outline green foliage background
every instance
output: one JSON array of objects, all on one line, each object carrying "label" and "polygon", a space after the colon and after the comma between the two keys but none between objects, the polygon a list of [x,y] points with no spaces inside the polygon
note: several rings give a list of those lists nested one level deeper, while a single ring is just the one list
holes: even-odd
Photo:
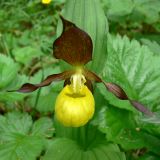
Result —
[{"label": "green foliage background", "polygon": [[[88,160],[160,160],[160,33],[160,0],[154,0],[65,0],[55,0],[47,5],[42,4],[40,0],[28,1],[15,0],[17,1],[7,0],[8,1],[1,0],[0,5],[0,93],[0,160]],[[116,83],[122,87],[131,99],[137,100],[145,105],[156,114],[152,117],[147,117],[140,113],[132,107],[128,101],[119,100],[106,90],[103,84],[95,84],[94,89],[94,95],[96,103],[96,111],[94,117],[86,126],[78,128],[66,128],[54,119],[54,105],[56,97],[63,87],[63,82],[54,83],[49,86],[29,94],[25,94],[6,91],[17,89],[26,82],[37,83],[44,79],[48,75],[60,72],[68,67],[64,63],[57,60],[52,56],[52,46],[53,42],[60,34],[62,30],[62,25],[59,19],[59,14],[61,14],[67,19],[73,22],[91,36],[94,45],[93,56],[93,61],[86,66],[96,73],[106,81]]]}]

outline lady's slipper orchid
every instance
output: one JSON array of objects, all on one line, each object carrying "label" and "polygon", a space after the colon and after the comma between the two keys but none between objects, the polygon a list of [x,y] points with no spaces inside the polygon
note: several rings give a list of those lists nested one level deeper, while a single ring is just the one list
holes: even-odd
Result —
[{"label": "lady's slipper orchid", "polygon": [[60,37],[56,39],[53,45],[54,55],[57,59],[61,59],[74,66],[72,70],[66,71],[61,73],[48,76],[46,79],[39,84],[34,84],[26,83],[17,91],[22,92],[30,92],[34,91],[39,88],[46,86],[50,84],[54,81],[65,80],[65,86],[60,93],[57,98],[55,108],[55,114],[57,119],[66,126],[78,127],[86,124],[92,117],[94,113],[94,108],[95,104],[93,95],[92,94],[92,82],[101,82],[104,84],[108,91],[112,92],[116,97],[122,100],[128,100],[134,107],[140,111],[146,114],[150,115],[154,114],[138,102],[130,99],[128,97],[122,88],[114,83],[110,83],[104,82],[101,78],[91,71],[90,71],[85,68],[85,64],[92,60],[92,41],[89,35],[76,26],[72,22],[65,20],[62,16],[61,18],[64,27],[62,33]]},{"label": "lady's slipper orchid", "polygon": [[50,0],[42,0],[41,2],[44,4],[48,4],[52,1]]}]

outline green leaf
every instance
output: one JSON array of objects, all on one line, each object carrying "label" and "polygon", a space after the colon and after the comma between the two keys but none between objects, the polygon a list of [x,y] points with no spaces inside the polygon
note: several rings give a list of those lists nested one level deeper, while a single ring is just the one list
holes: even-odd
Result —
[{"label": "green leaf", "polygon": [[47,137],[51,137],[53,133],[54,130],[53,125],[53,121],[51,119],[44,117],[42,118],[41,118],[34,123],[32,129],[32,135],[37,136]]},{"label": "green leaf", "polygon": [[120,100],[116,98],[113,94],[114,93],[108,92],[106,91],[106,87],[105,89],[103,84],[97,84],[97,86],[101,94],[104,96],[105,100],[107,100],[109,103],[110,104],[119,108],[120,108],[128,110],[135,112],[136,111],[134,107],[129,103],[129,101],[124,100]]},{"label": "green leaf", "polygon": [[99,123],[99,128],[102,132],[106,133],[106,136],[108,140],[121,145],[125,150],[135,149],[139,149],[145,147],[149,150],[157,154],[159,154],[160,140],[159,138],[149,133],[144,129],[146,128],[139,123],[137,125],[134,119],[133,113],[120,109],[111,106],[106,110],[102,111],[100,117],[103,117]]},{"label": "green leaf", "polygon": [[39,137],[26,136],[22,135],[15,135],[14,140],[7,143],[3,144],[0,145],[0,154],[1,160],[16,160],[20,159],[27,160],[36,160],[36,158],[40,153],[42,149],[42,143],[40,138],[39,140]]},{"label": "green leaf", "polygon": [[140,41],[145,45],[147,45],[152,52],[153,52],[155,56],[159,56],[160,54],[160,45],[155,41],[151,41],[148,39],[142,38]]},{"label": "green leaf", "polygon": [[53,132],[54,131],[50,130],[52,127],[52,121],[48,118],[42,118],[38,120],[33,124],[32,118],[26,113],[14,112],[10,112],[12,113],[9,113],[4,116],[0,116],[0,142],[1,140],[0,149],[0,159],[5,160],[10,160],[8,159],[15,160],[19,159],[28,160],[36,160],[36,158],[41,155],[40,154],[45,144],[45,138],[51,136]]},{"label": "green leaf", "polygon": [[54,111],[55,101],[58,94],[59,93],[54,91],[56,90],[47,89],[50,87],[46,88],[46,90],[42,89],[42,92],[37,103],[37,106],[35,106],[36,98],[36,96],[30,98],[29,100],[32,108],[36,108],[39,112],[43,113],[52,112]]},{"label": "green leaf", "polygon": [[17,75],[17,74],[19,67],[12,59],[4,55],[0,54],[0,89],[2,89],[6,87],[11,83],[12,83],[12,82]]},{"label": "green leaf", "polygon": [[67,127],[65,127],[61,124],[55,119],[54,123],[56,131],[56,135],[57,139],[52,141],[53,142],[46,153],[45,157],[44,155],[44,160],[50,160],[54,154],[56,157],[55,159],[57,160],[63,157],[67,159],[74,159],[79,158],[79,160],[87,159],[102,159],[102,156],[104,160],[113,159],[117,159],[117,160],[121,159],[125,159],[124,153],[120,151],[119,147],[115,144],[110,143],[106,141],[104,134],[103,134],[95,127],[89,124],[85,126],[77,128]]},{"label": "green leaf", "polygon": [[106,0],[105,3],[107,3],[109,5],[108,9],[109,7],[108,13],[107,13],[109,17],[112,16],[123,16],[131,13],[133,9],[134,6],[132,0],[122,0],[124,1],[120,0],[116,0],[114,1],[110,0]]},{"label": "green leaf", "polygon": [[[143,116],[139,119],[142,121],[149,124],[160,124],[160,112],[156,112],[152,117]],[[157,129],[157,126],[156,127]]]},{"label": "green leaf", "polygon": [[[1,91],[0,94],[0,101],[2,102],[6,102],[6,103],[10,102],[14,103],[13,102],[22,100],[23,98],[27,96],[27,94],[23,94],[21,93],[15,92]],[[24,75],[17,75],[13,80],[7,87],[7,90],[14,90],[19,87],[24,83],[27,82],[27,77]]]},{"label": "green leaf", "polygon": [[[92,64],[90,67],[96,72],[100,72],[103,66],[106,56],[106,40],[105,42],[106,35],[108,31],[108,25],[107,20],[104,13],[100,3],[99,0],[80,0],[82,1],[76,0],[69,0],[67,1],[66,2],[64,8],[62,12],[63,17],[68,20],[72,22],[78,26],[80,28],[86,32],[90,35],[93,43],[93,47]],[[60,29],[63,28],[59,25],[57,33],[58,33],[59,36],[61,32]],[[99,63],[103,64],[100,67]]]},{"label": "green leaf", "polygon": [[[61,82],[52,82],[54,83],[46,87],[42,88],[41,89],[39,99],[36,106],[35,105],[36,100],[37,96],[37,91],[33,92],[30,96],[27,101],[30,105],[32,108],[36,108],[39,112],[45,113],[49,112],[53,112],[54,108],[54,106],[56,98],[60,91],[63,87],[63,83]],[[51,68],[45,68],[43,71],[41,70],[38,72],[32,77],[31,76],[30,82],[36,84],[42,81],[42,77],[43,73],[45,78],[46,77],[49,75],[59,73],[60,71],[59,67],[54,68],[50,67]]]},{"label": "green leaf", "polygon": [[23,99],[26,95],[22,94],[23,93],[9,92],[0,92],[0,101],[2,102],[6,102],[6,103],[10,102],[14,103],[12,102],[18,101]]},{"label": "green leaf", "polygon": [[33,46],[34,47],[30,46],[25,46],[27,47],[20,48],[16,48],[13,50],[13,54],[15,57],[16,61],[26,65],[30,64],[32,59],[36,57],[40,57],[38,56],[42,55],[42,53],[40,49],[40,48]]},{"label": "green leaf", "polygon": [[51,160],[53,159],[58,160],[62,159],[69,160],[76,160],[74,159],[81,160],[108,160],[112,159],[117,160],[125,160],[125,156],[117,149],[116,145],[111,144],[109,143],[105,145],[101,144],[100,144],[96,147],[89,150],[85,150],[81,149],[79,145],[74,141],[66,138],[56,138],[58,139],[54,140],[52,144],[46,153],[42,160]]},{"label": "green leaf", "polygon": [[[121,109],[115,108],[113,106],[109,106],[111,107],[105,112],[102,112],[100,116],[106,117],[103,120],[103,125],[100,125],[100,130],[105,133],[106,133],[107,139],[116,143],[121,144],[122,147],[126,149],[135,149],[140,148],[145,146],[144,142],[139,138],[138,137],[136,131],[136,127],[132,114],[129,112]],[[101,121],[100,124],[102,123]]]},{"label": "green leaf", "polygon": [[[127,37],[122,38],[119,36],[115,37],[117,38],[109,37],[108,44],[108,58],[105,66],[103,72],[104,79],[107,81],[116,83],[120,85],[125,91],[130,98],[137,100],[141,102],[152,109],[159,110],[159,83],[160,83],[159,79],[160,75],[159,68],[160,66],[158,62],[150,51],[147,46],[142,46],[136,41],[129,41]],[[113,105],[122,109],[114,108],[111,106],[108,111],[104,111],[104,116],[100,117],[105,117],[102,125],[100,125],[101,131],[105,132],[108,139],[114,142],[119,144],[127,150],[130,149],[135,149],[145,147],[157,154],[158,154],[159,143],[159,139],[157,138],[155,133],[159,134],[159,132],[152,127],[149,132],[148,126],[142,126],[142,118],[136,125],[135,121],[135,117],[130,112],[122,110],[123,109],[133,111],[133,109],[130,109],[127,101],[122,102],[121,100],[117,100],[114,96],[112,96],[107,93],[105,88],[101,86],[99,90],[104,96],[105,99],[110,101],[108,102]],[[157,113],[155,117],[156,123],[158,120]]]},{"label": "green leaf", "polygon": [[17,134],[22,134],[22,135],[26,134],[30,131],[32,124],[32,120],[31,116],[30,116],[27,114],[23,114],[16,112],[12,112],[14,113],[9,113],[5,116],[0,116],[0,138],[1,140],[6,141],[11,140],[9,139],[13,137],[11,135],[16,133]]},{"label": "green leaf", "polygon": [[160,5],[160,1],[158,0],[149,1],[151,0],[146,0],[138,1],[140,0],[135,0],[134,3],[135,7],[135,11],[141,15],[143,16],[143,21],[147,22],[148,23],[154,23],[159,20]]},{"label": "green leaf", "polygon": [[[160,1],[158,0],[152,0],[154,1],[146,0],[133,0],[135,1],[129,0],[114,0],[116,1],[108,0],[102,0],[104,6],[107,13],[107,17],[111,20],[112,23],[114,21],[121,22],[125,21],[128,27],[130,24],[134,26],[134,22],[138,22],[142,23],[143,22],[151,24],[158,22],[159,18],[160,6]],[[121,24],[122,26],[122,23]]]},{"label": "green leaf", "polygon": [[[157,60],[156,62],[155,59],[152,53],[146,46],[140,46],[140,45],[136,40],[128,41],[130,40],[126,37],[120,38],[122,37],[118,36],[115,38],[109,36],[108,41],[108,56],[106,64],[103,70],[103,79],[107,81],[108,82],[112,82],[117,84],[121,86],[125,91],[130,99],[136,100],[147,106],[151,109],[156,109],[156,108],[160,102],[159,96],[160,84],[160,69],[159,71],[160,66]],[[108,93],[100,90],[107,100],[112,101],[112,104],[119,107],[127,109],[128,103],[127,101],[123,102],[124,108],[123,105],[119,106],[118,102],[122,102],[121,101],[115,98],[107,96]]]}]

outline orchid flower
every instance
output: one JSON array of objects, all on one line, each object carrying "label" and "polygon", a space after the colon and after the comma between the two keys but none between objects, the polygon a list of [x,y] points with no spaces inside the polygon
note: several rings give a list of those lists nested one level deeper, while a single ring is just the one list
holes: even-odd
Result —
[{"label": "orchid flower", "polygon": [[19,89],[16,91],[25,93],[32,92],[42,87],[50,85],[52,82],[57,81],[64,80],[64,87],[57,97],[55,105],[55,115],[58,120],[65,126],[78,127],[85,125],[94,115],[95,105],[94,97],[92,93],[93,89],[91,84],[95,82],[99,83],[103,83],[107,90],[112,93],[118,98],[122,100],[128,100],[135,108],[144,113],[148,115],[154,114],[136,100],[131,100],[120,86],[116,84],[109,82],[104,81],[97,75],[93,72],[87,69],[85,66],[88,62],[92,60],[92,50],[93,48],[92,41],[89,35],[71,22],[61,17],[63,25],[63,31],[60,37],[56,39],[53,45],[53,54],[55,58],[63,60],[73,66],[73,69],[65,71],[61,73],[55,74],[48,76],[45,80],[38,84],[34,84],[26,83]]},{"label": "orchid flower", "polygon": [[40,1],[44,4],[48,4],[52,1],[50,0],[42,0]]}]

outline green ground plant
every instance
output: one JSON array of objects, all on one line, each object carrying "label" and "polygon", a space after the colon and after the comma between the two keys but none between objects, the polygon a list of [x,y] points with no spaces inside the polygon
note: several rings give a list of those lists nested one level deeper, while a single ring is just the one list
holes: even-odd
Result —
[{"label": "green ground plant", "polygon": [[[107,160],[160,160],[160,33],[160,1],[158,0],[93,0],[54,0],[47,4],[42,4],[40,0],[28,1],[14,0],[1,0],[0,5],[0,112],[0,160]],[[93,84],[93,93],[96,103],[94,117],[84,126],[76,128],[72,127],[65,127],[55,119],[54,107],[56,98],[63,87],[63,82],[57,82],[31,93],[8,92],[8,91],[17,89],[25,83],[39,83],[49,75],[59,73],[71,67],[62,61],[53,57],[53,51],[52,47],[53,43],[60,35],[62,31],[62,24],[59,15],[72,22],[77,26],[89,34],[93,43],[93,52],[92,61],[87,64],[87,67],[103,78],[107,82],[112,82],[120,85],[130,98],[138,101],[148,107],[154,114],[154,116],[147,116],[137,110],[126,100],[120,100],[106,90],[103,84]]]}]

